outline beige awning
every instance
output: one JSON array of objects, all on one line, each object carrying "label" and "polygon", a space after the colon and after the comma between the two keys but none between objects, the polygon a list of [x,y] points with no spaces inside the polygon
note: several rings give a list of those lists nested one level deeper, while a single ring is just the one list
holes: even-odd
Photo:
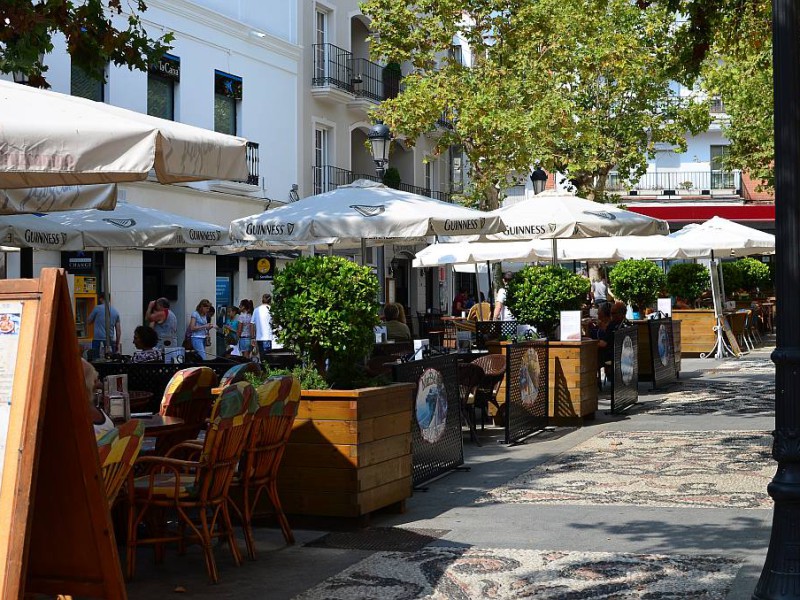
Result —
[{"label": "beige awning", "polygon": [[108,183],[144,180],[152,169],[161,183],[171,183],[212,179],[231,180],[247,180],[246,139],[221,134],[193,126],[152,117],[106,104],[4,81],[0,82],[0,188],[15,188]]}]

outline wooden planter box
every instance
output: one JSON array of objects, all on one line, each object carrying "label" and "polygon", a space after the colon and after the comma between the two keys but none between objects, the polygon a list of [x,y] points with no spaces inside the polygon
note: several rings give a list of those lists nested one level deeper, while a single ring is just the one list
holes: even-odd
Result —
[{"label": "wooden planter box", "polygon": [[557,423],[561,422],[566,423],[593,417],[598,407],[598,346],[596,340],[584,340],[566,342],[556,341],[549,343],[549,396],[550,400],[549,415]]},{"label": "wooden planter box", "polygon": [[[652,381],[653,377],[652,361],[648,322],[647,320],[633,322],[637,325],[638,331],[638,372],[640,381]],[[673,352],[676,370],[680,374],[681,365],[682,341],[681,343],[682,328],[681,321],[676,318],[673,311],[673,316],[672,325],[674,345]]]},{"label": "wooden planter box", "polygon": [[402,502],[412,495],[412,480],[411,430],[413,410],[413,384],[401,383],[379,388],[365,388],[353,390],[303,390],[297,418],[282,461],[277,487],[286,514],[340,517],[359,517],[381,508]]},{"label": "wooden planter box", "polygon": [[[548,416],[557,423],[570,423],[593,417],[598,405],[598,385],[597,381],[598,361],[597,340],[584,340],[567,342],[553,341],[549,343],[549,403]],[[510,342],[487,342],[487,348],[490,353],[505,353],[504,346]],[[506,382],[504,378],[497,395],[498,403],[505,403],[505,388]]]},{"label": "wooden planter box", "polygon": [[[681,325],[681,354],[690,357],[697,357],[702,353],[707,353],[713,349],[716,340],[715,333],[713,329],[716,324],[714,311],[710,309],[673,309],[672,314],[673,321],[679,321]],[[640,362],[640,371],[642,366]]]}]

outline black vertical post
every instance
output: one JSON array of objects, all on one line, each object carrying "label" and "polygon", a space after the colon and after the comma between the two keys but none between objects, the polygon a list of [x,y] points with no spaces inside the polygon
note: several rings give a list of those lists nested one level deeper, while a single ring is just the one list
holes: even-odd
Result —
[{"label": "black vertical post", "polygon": [[760,600],[800,598],[800,384],[800,317],[796,310],[800,303],[800,295],[797,283],[800,278],[800,168],[800,35],[800,14],[796,0],[773,0],[773,37],[775,162],[776,228],[776,303],[782,308],[776,346],[771,358],[776,363],[776,398],[775,427],[772,454],[778,465],[776,474],[767,489],[774,502],[774,511],[770,542],[764,567],[752,598]]}]

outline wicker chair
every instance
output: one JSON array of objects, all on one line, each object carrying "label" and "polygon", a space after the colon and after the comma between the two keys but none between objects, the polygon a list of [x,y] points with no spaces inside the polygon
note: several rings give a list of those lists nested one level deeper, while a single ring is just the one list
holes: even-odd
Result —
[{"label": "wicker chair", "polygon": [[139,454],[142,444],[144,432],[144,423],[139,420],[131,420],[108,432],[97,440],[99,460],[109,508],[113,506],[121,488],[126,481]]},{"label": "wicker chair", "polygon": [[184,441],[194,439],[204,427],[213,402],[212,388],[216,386],[217,376],[210,367],[190,367],[177,372],[170,380],[165,390],[161,403],[160,414],[164,416],[171,416],[183,419],[184,425],[170,433],[157,438],[154,453],[161,456],[165,455],[172,447]]},{"label": "wicker chair", "polygon": [[743,354],[749,353],[750,348],[750,344],[746,336],[746,327],[747,311],[743,312],[736,312],[729,315],[731,330],[738,343]]},{"label": "wicker chair", "polygon": [[480,365],[473,363],[458,363],[458,377],[462,418],[467,424],[469,428],[471,440],[479,446],[481,445],[476,433],[474,409],[474,400],[477,393],[477,388],[486,375]]},{"label": "wicker chair", "polygon": [[496,398],[497,393],[506,371],[506,357],[501,354],[489,354],[475,359],[472,363],[482,368],[484,372],[484,376],[481,380],[476,389],[474,407],[482,411],[481,424],[483,430],[486,418],[489,403],[493,404],[499,411],[500,405]]},{"label": "wicker chair", "polygon": [[242,463],[233,485],[241,488],[241,494],[232,495],[241,503],[232,505],[241,518],[249,557],[255,560],[255,546],[252,528],[252,516],[264,491],[271,503],[287,544],[293,544],[295,540],[290,526],[282,508],[277,489],[277,476],[286,445],[290,436],[299,405],[300,395],[300,383],[292,375],[268,380],[257,389],[258,403]]},{"label": "wicker chair", "polygon": [[[164,542],[179,542],[181,550],[187,538],[184,534],[187,528],[192,534],[188,538],[201,542],[209,577],[214,584],[219,578],[212,547],[212,537],[222,537],[226,539],[236,565],[241,565],[241,555],[237,547],[229,512],[229,488],[246,445],[257,403],[255,390],[249,383],[241,382],[224,389],[214,403],[205,440],[201,448],[191,441],[174,447],[166,457],[150,456],[140,457],[136,465],[145,468],[146,474],[135,479],[128,522],[127,576],[132,579],[135,571],[136,546],[144,544],[156,545],[156,559],[162,558]],[[177,533],[166,532],[163,511],[172,508],[177,514],[179,525]],[[152,530],[149,538],[138,537],[138,527],[144,521]],[[194,456],[196,460],[182,460],[174,457],[181,452]],[[197,514],[196,520],[190,514]]]}]

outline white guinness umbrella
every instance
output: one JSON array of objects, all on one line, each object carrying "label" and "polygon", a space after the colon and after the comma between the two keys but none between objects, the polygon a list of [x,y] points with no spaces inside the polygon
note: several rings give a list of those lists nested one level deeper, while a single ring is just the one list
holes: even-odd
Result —
[{"label": "white guinness umbrella", "polygon": [[720,257],[731,256],[746,256],[754,254],[769,254],[775,252],[775,236],[728,220],[720,217],[714,217],[701,224],[690,224],[669,236],[682,248],[687,255],[693,258],[706,257],[716,255]]},{"label": "white guinness umbrella", "polygon": [[333,244],[341,246],[357,246],[364,241],[375,244],[422,239],[434,236],[482,235],[502,231],[503,223],[499,216],[393,189],[372,181],[358,180],[352,184],[340,187],[333,191],[306,198],[282,207],[233,221],[230,230],[232,239],[248,247],[281,248]]},{"label": "white guinness umbrella", "polygon": [[79,250],[83,249],[83,238],[80,230],[72,226],[56,223],[47,219],[45,215],[22,214],[11,216],[0,216],[0,244],[17,248],[29,248],[60,251]]},{"label": "white guinness umbrella", "polygon": [[[54,224],[78,229],[82,234],[84,248],[183,248],[227,245],[229,241],[227,228],[174,214],[122,202],[118,202],[116,208],[111,211],[88,210],[61,212],[45,215],[42,219]],[[11,220],[19,217],[16,216],[7,218]]]},{"label": "white guinness umbrella", "polygon": [[109,210],[113,208],[116,202],[116,186],[112,184],[97,184],[99,185],[65,186],[8,189],[0,189],[0,214],[7,215],[30,213],[42,213],[60,210],[73,210],[92,209]]},{"label": "white guinness umbrella", "polygon": [[245,180],[247,176],[246,153],[246,140],[175,122],[152,117],[106,104],[0,80],[0,188],[18,188],[105,183],[144,180],[152,169],[160,182],[165,183],[211,179]]}]

